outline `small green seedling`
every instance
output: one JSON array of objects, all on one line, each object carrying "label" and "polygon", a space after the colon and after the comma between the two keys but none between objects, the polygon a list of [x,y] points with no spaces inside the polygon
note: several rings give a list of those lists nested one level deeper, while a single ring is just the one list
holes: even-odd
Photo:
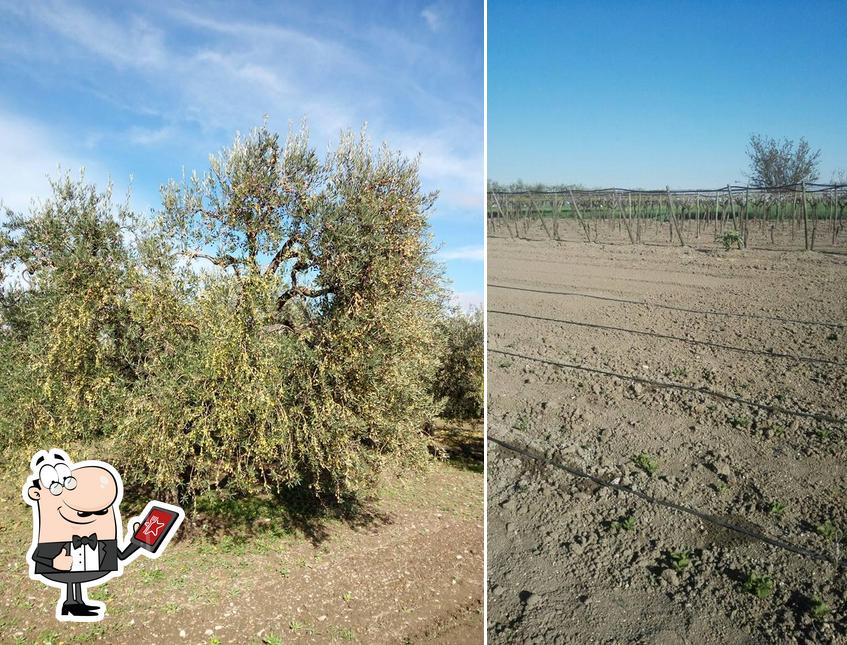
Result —
[{"label": "small green seedling", "polygon": [[750,427],[751,421],[750,417],[743,415],[736,415],[729,418],[729,422],[731,426],[737,429],[746,429]]},{"label": "small green seedling", "polygon": [[810,613],[815,620],[820,620],[830,613],[830,608],[819,595],[812,598],[810,605]]},{"label": "small green seedling", "polygon": [[775,499],[770,505],[769,510],[769,514],[775,517],[780,518],[783,514],[785,510],[785,505],[779,501]]},{"label": "small green seedling", "polygon": [[730,250],[734,244],[740,250],[742,247],[743,238],[740,231],[735,230],[731,230],[716,236],[716,241],[722,243],[726,251]]},{"label": "small green seedling", "polygon": [[684,551],[676,551],[669,554],[670,563],[672,568],[679,573],[683,572],[690,564],[690,558],[688,553]]},{"label": "small green seedling", "polygon": [[512,429],[522,432],[525,432],[529,429],[530,423],[529,415],[526,413],[521,413],[512,427]]},{"label": "small green seedling", "polygon": [[628,531],[632,530],[635,526],[636,521],[635,520],[634,515],[629,515],[620,518],[619,520],[616,520],[611,523],[611,527],[616,530],[621,530]]},{"label": "small green seedling", "polygon": [[643,452],[633,458],[635,465],[651,476],[657,472],[659,468],[659,464],[657,460],[645,452]]},{"label": "small green seedling", "polygon": [[761,599],[768,597],[773,592],[773,581],[770,577],[752,572],[750,572],[744,584],[744,590],[752,594]]},{"label": "small green seedling", "polygon": [[832,435],[832,429],[822,426],[816,429],[815,432],[816,436],[821,440],[824,441],[828,440]]},{"label": "small green seedling", "polygon": [[342,596],[342,600],[346,603],[350,603],[352,599],[352,592],[347,591],[349,592],[345,592]]},{"label": "small green seedling", "polygon": [[672,377],[679,380],[687,378],[688,374],[686,367],[674,367],[671,372]]},{"label": "small green seedling", "polygon": [[836,525],[831,520],[827,520],[824,522],[816,526],[815,530],[817,534],[829,541],[835,541],[838,531]]}]

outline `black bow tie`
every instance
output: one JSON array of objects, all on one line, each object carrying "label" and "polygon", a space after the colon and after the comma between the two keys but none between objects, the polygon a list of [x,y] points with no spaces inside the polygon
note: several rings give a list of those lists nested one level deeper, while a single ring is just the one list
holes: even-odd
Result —
[{"label": "black bow tie", "polygon": [[96,548],[98,543],[96,533],[93,533],[88,536],[82,536],[74,535],[72,539],[73,548],[78,548],[82,545],[86,545],[93,549]]}]

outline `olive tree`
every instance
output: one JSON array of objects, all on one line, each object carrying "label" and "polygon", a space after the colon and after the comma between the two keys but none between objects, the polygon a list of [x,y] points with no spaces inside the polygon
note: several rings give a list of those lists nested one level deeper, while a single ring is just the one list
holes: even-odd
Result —
[{"label": "olive tree", "polygon": [[163,186],[162,239],[171,239],[174,252],[210,267],[193,298],[195,335],[178,343],[172,354],[150,358],[148,378],[135,389],[122,423],[121,438],[127,462],[134,462],[132,483],[184,502],[211,488],[246,493],[300,486],[341,496],[369,487],[385,467],[420,463],[427,453],[423,425],[435,409],[430,392],[438,360],[437,321],[444,305],[441,270],[433,261],[427,216],[436,196],[421,191],[417,164],[384,147],[374,153],[365,135],[344,134],[336,150],[321,160],[310,145],[305,129],[291,133],[283,144],[277,135],[262,126],[211,159],[209,170]]},{"label": "olive tree", "polygon": [[434,396],[442,405],[441,415],[448,418],[465,420],[482,418],[484,405],[484,322],[481,309],[476,309],[469,313],[454,311],[445,317],[440,325],[440,329],[444,342],[436,380],[434,384]]},{"label": "olive tree", "polygon": [[0,298],[5,371],[0,379],[0,401],[4,444],[14,443],[24,437],[34,441],[45,436],[57,441],[97,436],[114,425],[114,410],[119,408],[125,384],[135,379],[126,299],[131,253],[123,239],[131,214],[126,207],[112,203],[111,190],[100,192],[82,178],[75,180],[66,175],[52,182],[52,196],[25,215],[8,211],[0,232],[0,271],[7,276]]}]

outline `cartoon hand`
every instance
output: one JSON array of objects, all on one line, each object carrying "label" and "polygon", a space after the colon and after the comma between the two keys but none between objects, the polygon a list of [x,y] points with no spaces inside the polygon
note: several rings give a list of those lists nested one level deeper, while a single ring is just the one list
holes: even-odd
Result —
[{"label": "cartoon hand", "polygon": [[67,553],[67,546],[63,552],[62,552],[53,559],[53,568],[63,571],[70,571],[72,567],[73,561],[72,557]]}]

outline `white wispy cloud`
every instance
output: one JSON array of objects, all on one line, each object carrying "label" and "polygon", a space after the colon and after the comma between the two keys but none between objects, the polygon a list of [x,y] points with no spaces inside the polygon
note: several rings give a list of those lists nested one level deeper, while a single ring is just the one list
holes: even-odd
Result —
[{"label": "white wispy cloud", "polygon": [[445,261],[458,260],[483,261],[485,256],[484,250],[483,246],[463,246],[453,249],[442,250],[439,254],[439,258]]},{"label": "white wispy cloud", "polygon": [[0,108],[0,204],[16,212],[27,212],[36,204],[52,195],[50,179],[56,179],[68,172],[75,179],[84,174],[85,180],[94,184],[102,190],[111,185],[116,201],[122,201],[129,195],[129,205],[138,212],[146,213],[158,201],[157,196],[143,195],[134,192],[131,187],[132,177],[113,177],[97,158],[89,156],[90,150],[86,149],[86,156],[79,156],[75,147],[57,137],[54,130],[42,123]]},{"label": "white wispy cloud", "polygon": [[58,176],[60,169],[76,172],[85,165],[84,160],[58,147],[53,136],[44,126],[27,118],[0,110],[0,199],[4,206],[15,211],[26,211],[30,207],[32,199],[46,197],[50,191],[48,176]]},{"label": "white wispy cloud", "polygon": [[422,10],[421,15],[429,27],[433,31],[438,31],[441,25],[441,17],[435,6],[436,5],[431,5]]},{"label": "white wispy cloud", "polygon": [[[145,116],[146,125],[133,128],[128,132],[87,133],[86,141],[94,151],[98,142],[125,135],[125,141],[140,146],[152,146],[174,136],[182,125],[204,131],[210,141],[219,141],[221,132],[258,124],[266,113],[274,119],[307,119],[316,140],[334,141],[341,129],[357,128],[367,119],[372,135],[411,156],[421,153],[421,174],[426,186],[440,190],[439,206],[467,210],[482,208],[482,125],[473,121],[473,107],[446,97],[433,83],[427,88],[415,78],[429,78],[433,72],[449,75],[452,62],[428,43],[391,28],[370,27],[360,34],[344,33],[349,44],[334,36],[339,28],[300,30],[289,24],[226,15],[223,8],[199,11],[194,8],[158,6],[157,15],[142,15],[140,6],[128,15],[62,2],[0,5],[21,20],[28,20],[53,34],[55,47],[45,48],[40,41],[15,40],[16,56],[56,61],[57,57],[92,58],[123,73],[119,87],[95,74],[87,82],[89,91]],[[396,96],[407,96],[426,117],[400,131],[391,127],[387,114]],[[420,13],[431,29],[443,28],[449,8],[435,2]],[[175,37],[176,25],[202,36],[196,40]]]},{"label": "white wispy cloud", "polygon": [[61,2],[44,2],[24,5],[35,20],[86,50],[105,59],[117,67],[162,68],[169,63],[163,32],[141,17],[133,16],[126,25],[100,14],[96,14],[77,4]]},{"label": "white wispy cloud", "polygon": [[451,304],[458,307],[464,311],[469,312],[475,309],[481,309],[483,305],[483,298],[482,293],[473,291],[454,291],[451,295]]}]

